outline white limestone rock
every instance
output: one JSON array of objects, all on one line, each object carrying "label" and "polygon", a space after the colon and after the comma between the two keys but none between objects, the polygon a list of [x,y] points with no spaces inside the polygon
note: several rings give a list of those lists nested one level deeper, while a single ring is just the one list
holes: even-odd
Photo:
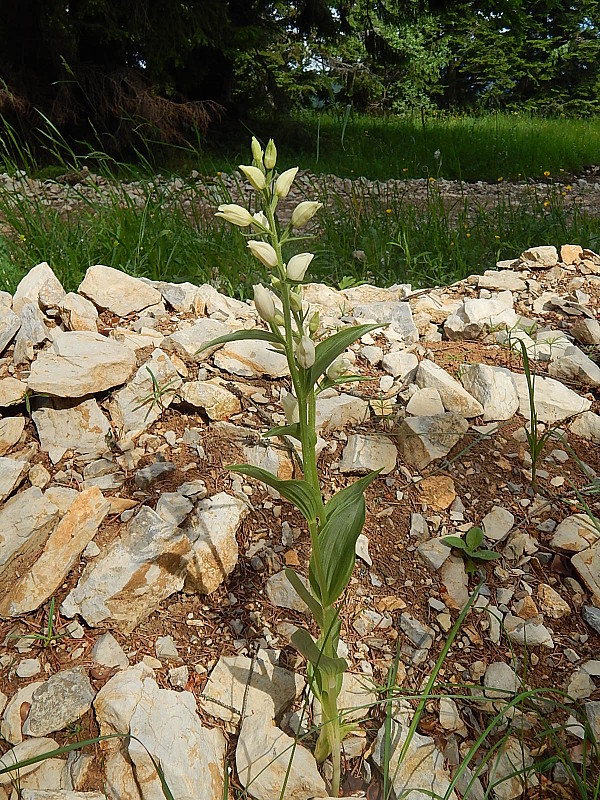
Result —
[{"label": "white limestone rock", "polygon": [[[558,422],[569,417],[577,415],[589,410],[591,406],[591,401],[579,395],[555,379],[538,376],[535,379],[534,397],[535,407],[539,422],[548,423]],[[519,413],[527,419],[530,419],[530,404],[526,376],[518,373],[511,373],[516,387],[519,399]]]},{"label": "white limestone rock", "polygon": [[418,365],[418,358],[414,353],[404,350],[393,350],[383,357],[382,364],[383,369],[394,378],[398,378],[403,382],[413,379]]},{"label": "white limestone rock", "polygon": [[0,305],[0,355],[12,341],[16,335],[21,325],[21,321],[18,315],[14,313],[11,309],[3,305]]},{"label": "white limestone rock", "polygon": [[[446,770],[442,753],[438,750],[432,738],[414,732],[404,756],[401,760],[410,725],[410,717],[413,712],[405,701],[400,701],[400,711],[393,715],[391,725],[389,773],[393,782],[393,787],[396,797],[408,796],[413,800],[429,800],[433,796],[444,797],[448,800],[457,800],[454,790],[447,794],[451,780]],[[379,768],[383,770],[386,734],[384,725],[379,729],[374,748],[373,760]]]},{"label": "white limestone rock", "polygon": [[375,434],[350,434],[340,460],[339,468],[342,473],[363,473],[380,469],[382,474],[388,474],[394,470],[396,465],[397,451],[396,445],[389,437]]},{"label": "white limestone rock", "polygon": [[[267,652],[260,649],[254,659],[242,655],[220,657],[212,671],[200,697],[200,705],[212,716],[229,723],[238,723],[243,715],[261,710],[268,718],[278,717],[302,691],[304,684],[303,678],[296,673],[276,665]],[[246,697],[246,708],[244,709],[244,697]]]},{"label": "white limestone rock", "polygon": [[361,398],[343,393],[337,394],[325,397],[318,395],[316,403],[316,430],[321,433],[344,428],[346,426],[363,422],[368,418],[369,410],[368,403]]},{"label": "white limestone rock", "polygon": [[565,349],[563,355],[551,361],[548,368],[549,375],[563,381],[574,381],[586,387],[596,388],[600,386],[600,367],[577,347],[571,346]]},{"label": "white limestone rock", "polygon": [[13,446],[19,442],[25,426],[25,417],[5,417],[0,419],[0,457],[4,456]]},{"label": "white limestone rock", "polygon": [[209,381],[191,381],[184,384],[179,393],[182,401],[196,408],[204,408],[210,420],[224,420],[241,411],[241,405],[239,399],[217,380]]},{"label": "white limestone rock", "polygon": [[[38,487],[32,487],[21,492],[7,501],[0,510],[0,580],[16,557],[27,558],[38,550],[45,542],[58,519],[59,513],[58,509],[42,492]],[[6,581],[2,580],[3,587],[0,591],[1,598],[6,589]]]},{"label": "white limestone rock", "polygon": [[214,355],[214,365],[220,369],[240,377],[255,378],[266,376],[276,378],[284,377],[289,374],[287,360],[284,354],[274,350],[270,343],[260,340],[243,340],[225,344]]},{"label": "white limestone rock", "polygon": [[67,330],[74,331],[88,331],[97,332],[97,326],[98,312],[94,304],[81,295],[70,292],[63,297],[59,304],[58,309],[61,321]]},{"label": "white limestone rock", "polygon": [[483,414],[483,406],[471,395],[450,375],[441,367],[428,359],[422,359],[417,370],[415,381],[419,388],[434,388],[438,391],[446,411],[456,413],[468,419]]},{"label": "white limestone rock", "polygon": [[110,430],[110,424],[100,409],[95,399],[89,399],[82,402],[67,400],[51,400],[47,399],[31,414],[39,437],[42,451],[47,452],[54,465],[63,458],[68,449],[80,456],[83,462],[92,461],[101,457],[108,447],[106,437]]},{"label": "white limestone rock", "polygon": [[121,534],[92,562],[86,566],[77,585],[67,596],[61,606],[62,613],[69,618],[79,613],[93,628],[108,619],[124,634],[128,634],[157,608],[164,599],[183,588],[185,573],[191,553],[190,540],[179,528],[169,525],[146,505],[129,521]]},{"label": "white limestone rock", "polygon": [[[112,421],[122,437],[135,438],[159,418],[164,410],[170,406],[182,384],[181,378],[169,356],[158,347],[153,352],[149,360],[139,368],[131,381],[114,395],[108,405]],[[155,395],[153,377],[162,393],[158,401]]]},{"label": "white limestone rock", "polygon": [[148,285],[143,281],[116,269],[102,265],[94,265],[87,269],[84,279],[78,288],[78,292],[88,298],[99,308],[103,310],[108,310],[120,317],[124,317],[161,302],[162,297],[159,291]]},{"label": "white limestone rock", "polygon": [[0,503],[8,497],[24,478],[26,472],[29,468],[29,462],[8,457],[0,457]]},{"label": "white limestone rock", "polygon": [[600,534],[587,514],[581,513],[568,516],[558,524],[554,531],[550,543],[552,549],[567,553],[576,553],[585,550],[597,542],[600,538]]},{"label": "white limestone rock", "polygon": [[47,262],[41,262],[30,270],[20,281],[13,297],[13,311],[18,315],[25,303],[33,303],[39,306],[39,300],[40,292],[45,288],[60,298],[66,293]]},{"label": "white limestone rock", "polygon": [[191,325],[180,326],[178,330],[166,338],[163,342],[163,348],[170,351],[172,350],[184,359],[190,359],[196,362],[206,361],[220,346],[209,347],[199,352],[198,351],[211,341],[232,332],[233,328],[229,325],[219,321],[207,318],[202,318],[197,320]]},{"label": "white limestone rock", "polygon": [[129,732],[131,736],[127,750],[134,767],[135,775],[143,800],[155,800],[163,795],[162,788],[153,760],[161,765],[165,780],[174,797],[198,800],[211,800],[223,796],[224,768],[226,741],[220,729],[203,727],[197,712],[196,701],[192,693],[161,689],[153,678],[147,677],[142,682],[142,692],[129,721]]},{"label": "white limestone rock", "polygon": [[582,579],[593,596],[593,601],[595,605],[600,605],[600,541],[598,541],[590,547],[575,554],[571,559],[571,563]]},{"label": "white limestone rock", "polygon": [[518,318],[513,308],[513,297],[511,291],[504,291],[489,299],[465,299],[455,313],[451,314],[446,320],[444,327],[444,331],[448,339],[453,340],[465,339],[474,340],[484,337],[493,330],[514,328],[518,322]]},{"label": "white limestone rock", "polygon": [[278,728],[263,711],[259,710],[255,713],[251,713],[243,720],[236,750],[236,766],[240,781],[250,796],[258,800],[279,800],[290,760],[292,761],[283,800],[308,800],[308,798],[325,797],[327,793],[324,781],[319,773],[313,756],[306,748],[298,743],[293,750],[294,740]]},{"label": "white limestone rock", "polygon": [[509,370],[484,364],[462,364],[460,374],[461,381],[464,387],[483,407],[483,422],[511,419],[519,409],[519,399],[512,374]]},{"label": "white limestone rock", "polygon": [[73,398],[101,392],[125,382],[131,374],[135,366],[135,356],[131,349],[100,334],[87,331],[56,333],[51,348],[41,352],[33,363],[28,381],[28,387],[32,391],[53,396]]},{"label": "white limestone rock", "polygon": [[110,503],[103,496],[99,489],[93,487],[79,493],[46,542],[43,551],[32,566],[12,585],[9,593],[5,596],[0,597],[0,617],[13,617],[28,613],[38,608],[57,591],[80,554],[96,534],[101,523],[110,510]]},{"label": "white limestone rock", "polygon": [[186,590],[209,594],[213,592],[235,568],[238,558],[237,530],[249,511],[248,505],[243,501],[224,492],[198,502],[194,511],[188,519],[185,529],[186,536],[191,545],[191,549],[186,566],[185,578]]},{"label": "white limestone rock", "polygon": [[600,444],[600,415],[590,411],[587,411],[576,417],[570,425],[569,428],[571,432],[580,437],[591,441],[595,444]]},{"label": "white limestone rock", "polygon": [[548,269],[557,265],[559,260],[556,247],[549,245],[543,245],[529,248],[521,254],[521,263],[520,268]]},{"label": "white limestone rock", "polygon": [[468,430],[468,422],[458,414],[452,412],[448,412],[443,414],[432,416],[409,417],[402,421],[398,427],[397,433],[399,448],[406,461],[418,469],[426,468],[432,461],[445,457]]},{"label": "white limestone rock", "polygon": [[427,388],[417,389],[412,395],[406,406],[406,413],[413,416],[434,416],[445,413],[445,410],[438,388]]}]

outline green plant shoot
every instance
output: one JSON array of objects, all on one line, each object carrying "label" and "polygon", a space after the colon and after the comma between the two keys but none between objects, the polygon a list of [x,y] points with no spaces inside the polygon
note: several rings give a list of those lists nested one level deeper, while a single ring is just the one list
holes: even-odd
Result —
[{"label": "green plant shoot", "polygon": [[316,458],[316,398],[320,391],[356,378],[349,374],[349,363],[341,356],[351,344],[380,325],[366,324],[344,328],[328,337],[321,336],[318,313],[312,313],[302,298],[302,283],[314,254],[300,253],[284,261],[283,249],[295,236],[294,232],[309,223],[321,206],[319,202],[303,201],[294,210],[288,225],[281,229],[276,214],[278,201],[287,196],[297,172],[297,167],[276,174],[276,147],[270,139],[264,154],[257,139],[252,139],[253,164],[240,168],[256,192],[261,210],[252,215],[246,208],[233,204],[220,205],[216,215],[241,228],[250,228],[253,234],[247,244],[251,252],[271,273],[271,289],[259,284],[253,288],[256,311],[269,328],[238,331],[207,343],[204,347],[246,339],[260,339],[286,355],[293,391],[281,398],[287,424],[268,431],[265,436],[288,436],[300,443],[303,478],[282,481],[269,472],[250,465],[234,465],[230,469],[262,481],[275,489],[298,508],[306,519],[312,546],[309,568],[309,589],[294,570],[285,570],[289,581],[311,611],[320,633],[316,640],[308,630],[300,629],[292,636],[292,644],[307,658],[309,687],[321,703],[324,722],[316,745],[315,756],[320,763],[331,754],[333,765],[331,795],[338,796],[340,784],[341,741],[351,727],[342,723],[338,707],[338,699],[347,662],[338,656],[340,621],[336,605],[349,582],[355,563],[355,545],[365,521],[366,511],[364,491],[379,473],[373,472],[340,491],[324,504]]},{"label": "green plant shoot", "polygon": [[500,554],[491,550],[480,547],[484,538],[484,534],[481,528],[477,527],[472,527],[467,533],[464,539],[457,536],[447,536],[442,539],[442,543],[459,551],[465,562],[465,566],[467,573],[472,574],[476,572],[477,562],[482,562],[494,560],[500,558]]}]

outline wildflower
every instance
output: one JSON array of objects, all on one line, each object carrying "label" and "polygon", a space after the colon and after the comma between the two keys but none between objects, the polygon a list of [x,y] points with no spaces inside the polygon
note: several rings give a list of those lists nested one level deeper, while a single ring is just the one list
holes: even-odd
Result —
[{"label": "wildflower", "polygon": [[286,272],[289,279],[293,281],[302,281],[309,265],[314,257],[313,253],[301,253],[292,257],[287,264]]},{"label": "wildflower", "polygon": [[326,374],[329,379],[333,381],[337,380],[347,373],[351,365],[347,359],[343,357],[339,357],[332,362],[332,364],[326,369]]},{"label": "wildflower", "polygon": [[495,235],[495,239],[498,240],[500,239],[500,236],[499,235]]},{"label": "wildflower", "polygon": [[298,166],[287,170],[278,176],[275,186],[275,193],[280,198],[285,198],[288,194],[297,172],[298,172]]},{"label": "wildflower", "polygon": [[560,173],[564,172],[564,169],[563,168],[559,168],[559,172],[562,172]]},{"label": "wildflower", "polygon": [[392,213],[392,209],[390,208],[386,208],[385,212],[386,214],[390,214]]},{"label": "wildflower", "polygon": [[549,200],[545,200],[543,204],[544,208],[548,208],[550,206],[550,202]]},{"label": "wildflower", "polygon": [[221,174],[221,171],[217,171],[217,176],[221,176],[222,172]]},{"label": "wildflower", "polygon": [[265,242],[250,240],[247,245],[253,255],[267,267],[275,268],[278,263],[276,252],[272,246]]},{"label": "wildflower", "polygon": [[471,235],[470,232],[467,232],[466,234],[466,238],[470,238]]},{"label": "wildflower", "polygon": [[267,170],[271,170],[275,167],[277,155],[277,151],[274,142],[270,138],[265,151],[264,158],[264,165]]},{"label": "wildflower", "polygon": [[503,176],[501,176],[497,178],[498,182],[499,183],[503,181]]},{"label": "wildflower", "polygon": [[571,191],[572,189],[572,187],[569,183],[565,188],[567,192]]},{"label": "wildflower", "polygon": [[544,171],[543,175],[546,177],[550,177],[551,172],[547,170],[545,171]]},{"label": "wildflower", "polygon": [[434,177],[430,177],[429,180],[430,183],[435,182],[435,178]]},{"label": "wildflower", "polygon": [[408,170],[408,168],[403,168],[402,171],[404,173],[406,173]]},{"label": "wildflower", "polygon": [[440,159],[441,155],[441,153],[439,149],[437,149],[433,154],[436,161]]},{"label": "wildflower", "polygon": [[293,211],[291,219],[291,223],[293,227],[302,227],[313,217],[322,206],[322,203],[314,201],[303,201]]},{"label": "wildflower", "polygon": [[265,190],[266,184],[266,180],[264,175],[258,167],[252,166],[240,165],[239,167],[255,190],[260,191]]},{"label": "wildflower", "polygon": [[274,299],[272,293],[262,285],[258,284],[253,286],[254,294],[254,300],[257,312],[262,319],[268,323],[274,323],[276,314]]},{"label": "wildflower", "polygon": [[252,224],[257,228],[264,231],[269,231],[269,224],[266,215],[261,211],[260,211],[253,214],[253,220]]},{"label": "wildflower", "polygon": [[234,225],[241,227],[245,227],[249,225],[253,222],[253,217],[247,209],[237,204],[223,204],[218,206],[218,210],[215,216],[222,218]]},{"label": "wildflower", "polygon": [[303,335],[296,347],[295,355],[299,365],[306,370],[312,367],[315,362],[315,346],[313,341],[309,336]]},{"label": "wildflower", "polygon": [[288,424],[294,424],[299,422],[299,409],[297,399],[293,394],[287,392],[281,396],[280,401],[282,407]]},{"label": "wildflower", "polygon": [[253,135],[251,143],[251,148],[253,159],[255,166],[262,165],[263,159],[263,151],[257,139]]}]

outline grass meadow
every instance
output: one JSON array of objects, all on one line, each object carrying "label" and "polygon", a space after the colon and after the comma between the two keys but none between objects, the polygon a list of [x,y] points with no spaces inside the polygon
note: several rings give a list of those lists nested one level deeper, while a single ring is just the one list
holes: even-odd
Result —
[{"label": "grass meadow", "polygon": [[[378,119],[329,115],[301,115],[295,120],[273,124],[282,166],[298,165],[315,172],[313,197],[325,201],[311,248],[318,255],[311,268],[316,280],[337,286],[366,281],[380,285],[410,283],[417,287],[450,283],[494,266],[498,259],[515,257],[530,245],[575,242],[597,250],[600,244],[600,217],[567,205],[559,192],[532,191],[519,206],[499,190],[494,203],[478,208],[465,196],[454,202],[450,213],[436,185],[439,178],[498,181],[533,175],[549,182],[600,162],[600,120],[538,119],[506,115],[429,119]],[[52,178],[88,165],[91,171],[112,178],[97,200],[82,197],[75,211],[43,204],[39,198],[0,188],[0,289],[10,291],[33,264],[46,259],[69,291],[76,288],[89,264],[102,263],[153,279],[212,283],[223,291],[244,299],[262,274],[239,238],[213,216],[214,196],[208,201],[203,183],[187,178],[193,168],[213,178],[221,171],[234,171],[247,151],[250,130],[229,132],[216,147],[181,148],[150,157],[151,143],[143,141],[134,163],[117,162],[100,149],[101,143],[68,145],[50,125],[41,128],[35,154],[7,126],[0,135],[0,170],[22,177],[24,189],[28,175]],[[355,177],[365,175],[372,179],[430,176],[431,180],[425,202],[412,203],[409,193],[397,188],[380,195],[358,184],[350,197],[341,198],[330,191],[325,174]],[[158,170],[182,174],[182,189],[192,200],[187,208],[167,197],[163,185],[155,177]],[[134,203],[116,178],[143,181],[144,203]],[[221,183],[220,202],[231,200],[225,184]],[[251,132],[262,133],[260,124]]]}]

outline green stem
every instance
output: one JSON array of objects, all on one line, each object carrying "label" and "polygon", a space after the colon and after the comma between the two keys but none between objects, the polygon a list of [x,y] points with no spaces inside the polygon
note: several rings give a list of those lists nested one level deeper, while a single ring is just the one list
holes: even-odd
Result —
[{"label": "green stem", "polygon": [[[292,382],[298,404],[299,422],[304,478],[315,491],[320,500],[319,521],[309,522],[309,529],[317,581],[324,590],[326,584],[319,543],[319,526],[326,521],[316,457],[316,401],[315,386],[306,381],[307,372],[299,368],[295,361],[294,350],[294,332],[292,326],[292,315],[298,328],[297,335],[303,335],[303,319],[300,313],[293,313],[290,302],[290,288],[282,255],[282,243],[279,238],[275,221],[275,204],[265,195],[265,211],[269,224],[271,241],[277,256],[277,267],[281,288],[280,294],[283,308],[284,330],[284,345]],[[341,773],[341,733],[337,703],[338,695],[336,678],[328,678],[328,690],[322,694],[322,712],[328,732],[333,767],[332,796],[339,796]],[[337,612],[334,606],[323,606],[323,626],[320,639],[323,654],[333,658],[337,657],[338,637],[336,623]]]}]

